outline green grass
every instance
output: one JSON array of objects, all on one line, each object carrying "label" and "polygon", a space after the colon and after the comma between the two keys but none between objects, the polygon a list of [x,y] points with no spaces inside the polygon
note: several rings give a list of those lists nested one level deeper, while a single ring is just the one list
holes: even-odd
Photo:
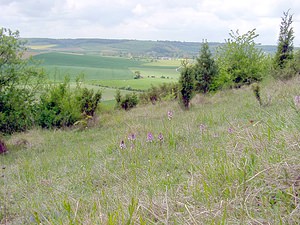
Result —
[{"label": "green grass", "polygon": [[[166,102],[155,105],[141,106],[128,112],[123,111],[101,112],[93,127],[88,129],[46,130],[34,130],[5,137],[10,149],[9,153],[1,156],[2,171],[0,200],[1,204],[0,219],[2,224],[198,224],[299,224],[299,199],[300,145],[299,140],[300,122],[299,109],[295,108],[293,101],[294,96],[299,94],[300,77],[286,83],[270,82],[261,87],[262,102],[268,104],[260,108],[250,87],[220,92],[212,96],[196,96],[189,111],[182,110],[176,102]],[[146,142],[149,131],[154,135],[154,142]],[[172,120],[167,119],[167,110],[172,110],[174,114]],[[136,134],[136,140],[132,142],[126,138],[132,133]],[[126,142],[126,149],[120,149],[119,145],[122,140]],[[159,132],[165,137],[162,143],[158,140]]]},{"label": "green grass", "polygon": [[110,80],[92,81],[88,82],[89,84],[94,85],[98,85],[116,88],[124,88],[138,90],[146,90],[150,88],[152,86],[150,85],[156,86],[160,85],[164,83],[177,82],[177,80],[173,79],[153,78],[144,78],[140,79],[122,80]]},{"label": "green grass", "polygon": [[[180,73],[175,70],[180,65],[180,61],[174,60],[161,60],[150,63],[145,60],[139,60],[116,57],[104,57],[95,55],[73,54],[54,52],[46,53],[34,56],[35,59],[41,61],[41,65],[44,68],[50,79],[55,80],[62,81],[67,74],[73,81],[81,74],[84,74],[84,79],[90,83],[94,80],[108,83],[112,80],[121,80],[116,82],[121,82],[124,80],[132,80],[134,76],[134,71],[140,71],[142,76],[146,78],[151,77],[159,78],[163,77],[171,79],[178,79]],[[151,80],[153,84],[161,84],[165,80],[157,80],[155,81]],[[144,83],[145,81],[138,81],[138,83]],[[111,87],[115,87],[116,85],[112,83]]]}]

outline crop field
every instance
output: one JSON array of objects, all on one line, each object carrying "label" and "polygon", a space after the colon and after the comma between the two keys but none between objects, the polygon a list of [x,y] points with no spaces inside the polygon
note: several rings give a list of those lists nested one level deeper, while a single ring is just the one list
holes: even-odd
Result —
[{"label": "crop field", "polygon": [[[109,88],[103,89],[103,100],[109,100],[113,99],[115,88],[124,88],[137,90],[145,90],[151,87],[151,85],[157,86],[163,83],[176,82],[178,79],[180,74],[177,70],[180,66],[180,60],[161,60],[151,61],[143,59],[133,59],[117,57],[105,57],[98,55],[91,55],[80,53],[50,52],[34,56],[34,59],[40,61],[42,66],[45,70],[51,80],[61,81],[68,75],[73,83],[78,76],[83,76],[85,81],[89,88],[99,88],[99,86],[104,86]],[[134,75],[136,71],[139,71],[142,77],[141,79],[134,79]]]}]

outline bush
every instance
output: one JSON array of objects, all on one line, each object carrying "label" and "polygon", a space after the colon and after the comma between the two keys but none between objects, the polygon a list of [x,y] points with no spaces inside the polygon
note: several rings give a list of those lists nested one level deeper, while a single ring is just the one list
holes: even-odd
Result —
[{"label": "bush", "polygon": [[80,102],[77,99],[74,92],[71,91],[69,84],[69,80],[67,78],[62,84],[54,85],[49,86],[47,91],[41,95],[40,100],[40,104],[38,105],[37,116],[37,124],[44,128],[62,127],[69,126],[73,125],[76,121],[82,119]]},{"label": "bush", "polygon": [[293,59],[287,60],[289,61],[285,61],[285,66],[282,68],[278,67],[273,69],[272,74],[273,77],[282,81],[288,80],[300,74],[300,50],[298,50],[295,54]]},{"label": "bush", "polygon": [[140,94],[139,97],[140,101],[144,104],[148,104],[150,101],[153,105],[154,104],[158,101],[165,100],[173,100],[177,99],[178,95],[178,83],[164,83],[158,86],[151,86],[147,91]]},{"label": "bush", "polygon": [[0,31],[0,132],[5,133],[12,133],[18,131],[23,131],[34,125],[34,114],[36,98],[44,78],[44,74],[42,70],[37,69],[34,62],[30,59],[26,59],[22,56],[26,50],[23,42],[19,40],[19,31],[13,32],[9,29],[1,28]]},{"label": "bush", "polygon": [[83,88],[81,91],[80,96],[78,96],[78,100],[80,104],[80,112],[87,116],[93,117],[97,108],[98,105],[102,97],[102,95],[101,91],[97,91],[94,95],[94,91],[86,88]]},{"label": "bush", "polygon": [[6,153],[7,152],[7,148],[4,142],[4,140],[3,142],[0,138],[0,154]]},{"label": "bush", "polygon": [[121,95],[120,90],[117,90],[116,93],[115,98],[116,102],[116,106],[117,108],[121,108],[125,110],[128,110],[134,107],[138,104],[138,97],[136,93],[127,94],[124,96]]},{"label": "bush", "polygon": [[137,97],[136,93],[131,93],[133,94],[126,94],[124,98],[122,99],[121,103],[121,107],[126,110],[128,110],[134,107],[138,104],[138,95]]}]

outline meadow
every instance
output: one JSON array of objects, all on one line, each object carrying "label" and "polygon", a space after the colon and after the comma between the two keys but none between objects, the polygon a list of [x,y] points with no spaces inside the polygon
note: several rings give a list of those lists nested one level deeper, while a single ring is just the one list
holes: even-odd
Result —
[{"label": "meadow", "polygon": [[[140,106],[128,112],[124,111],[105,112],[100,109],[98,118],[90,128],[84,129],[79,127],[65,130],[46,130],[36,129],[6,137],[9,149],[8,153],[0,156],[2,169],[0,202],[1,200],[0,219],[2,224],[300,224],[300,204],[299,200],[300,182],[300,145],[299,141],[300,121],[300,108],[294,105],[294,96],[299,95],[300,76],[288,82],[275,81],[271,79],[261,84],[262,107],[258,104],[250,87],[223,91],[210,95],[198,95],[192,101],[192,108],[188,111],[183,110],[176,102],[162,102],[155,105]],[[173,113],[168,118],[168,111]]]},{"label": "meadow", "polygon": [[[153,85],[157,86],[163,83],[172,82],[177,82],[180,74],[176,69],[180,67],[180,60],[156,60],[152,62],[148,59],[129,58],[119,57],[106,57],[98,55],[91,55],[75,52],[71,53],[61,52],[50,52],[46,53],[42,53],[34,56],[34,59],[40,61],[41,65],[45,70],[51,80],[58,81],[63,81],[65,76],[69,76],[74,83],[78,76],[84,76],[84,82],[89,86],[102,86],[115,89],[117,88],[128,89],[133,89],[142,91],[148,89]],[[139,71],[142,77],[141,79],[134,79],[135,71]],[[104,98],[104,100],[112,100],[112,98]],[[104,93],[104,97],[111,95]],[[103,90],[105,93],[106,89]]]}]

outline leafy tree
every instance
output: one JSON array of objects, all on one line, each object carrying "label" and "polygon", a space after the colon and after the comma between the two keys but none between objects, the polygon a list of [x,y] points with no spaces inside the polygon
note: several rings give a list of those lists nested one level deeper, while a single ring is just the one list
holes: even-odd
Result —
[{"label": "leafy tree", "polygon": [[209,90],[214,78],[217,74],[217,67],[215,62],[209,49],[209,46],[207,42],[203,42],[200,50],[200,54],[198,58],[197,57],[197,62],[194,67],[195,71],[196,92],[197,91],[207,93]]},{"label": "leafy tree", "polygon": [[26,129],[33,125],[34,121],[34,103],[36,99],[37,93],[42,82],[43,76],[43,72],[39,70],[34,66],[34,62],[30,59],[25,59],[24,54],[26,50],[24,43],[19,38],[19,31],[14,32],[9,29],[4,28],[0,28],[0,132],[7,133],[11,133],[15,131],[21,131]]},{"label": "leafy tree", "polygon": [[245,34],[240,35],[238,31],[231,31],[229,40],[228,38],[225,44],[221,46],[217,49],[217,61],[219,68],[219,75],[214,84],[214,88],[218,88],[225,85],[239,87],[244,84],[249,84],[253,82],[260,81],[263,77],[266,68],[265,61],[265,56],[261,49],[256,48],[254,39],[259,35],[255,33],[255,28]]},{"label": "leafy tree", "polygon": [[277,51],[275,57],[275,68],[279,67],[281,69],[285,68],[287,61],[293,59],[293,46],[294,32],[292,26],[291,27],[293,20],[293,15],[289,15],[289,9],[287,12],[283,12],[284,16],[282,18],[278,42]]},{"label": "leafy tree", "polygon": [[189,104],[191,99],[192,99],[194,92],[194,76],[193,69],[190,65],[189,67],[187,60],[186,60],[182,62],[183,70],[181,71],[181,75],[179,79],[179,82],[180,88],[179,88],[181,96],[181,100],[184,107],[187,109],[189,108]]}]

